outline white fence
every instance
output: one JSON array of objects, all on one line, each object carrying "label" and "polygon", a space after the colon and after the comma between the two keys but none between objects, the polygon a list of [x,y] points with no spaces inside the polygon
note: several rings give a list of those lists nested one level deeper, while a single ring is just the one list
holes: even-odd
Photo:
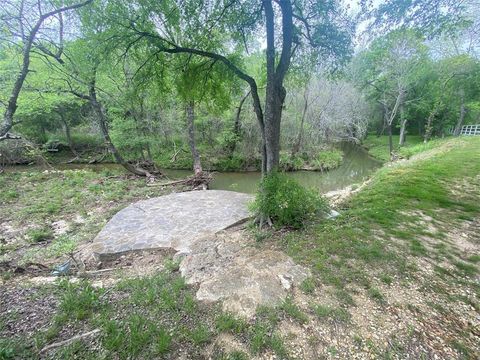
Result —
[{"label": "white fence", "polygon": [[480,124],[476,124],[478,125],[464,125],[461,130],[460,135],[465,135],[469,136],[478,135],[480,136]]}]

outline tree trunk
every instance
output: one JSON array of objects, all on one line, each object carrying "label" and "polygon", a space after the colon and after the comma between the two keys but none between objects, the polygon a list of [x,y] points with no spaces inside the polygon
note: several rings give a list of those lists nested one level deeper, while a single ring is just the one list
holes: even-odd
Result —
[{"label": "tree trunk", "polygon": [[185,109],[186,118],[187,126],[188,140],[193,160],[193,168],[195,176],[201,176],[202,172],[202,169],[200,157],[198,150],[196,146],[195,135],[195,128],[194,121],[195,117],[194,110],[194,100],[187,102]]},{"label": "tree trunk", "polygon": [[99,101],[97,100],[95,86],[95,80],[93,80],[89,87],[89,100],[92,107],[96,116],[102,134],[105,142],[109,151],[114,157],[117,163],[121,165],[128,171],[136,175],[150,177],[151,175],[149,172],[141,168],[134,166],[123,159],[123,158],[114,145],[109,135],[106,118],[105,112],[103,107]]},{"label": "tree trunk", "polygon": [[302,113],[300,127],[298,135],[297,140],[292,149],[292,157],[296,155],[300,150],[302,144],[304,129],[304,123],[306,115],[308,108],[308,104],[307,87],[304,93],[304,105]]},{"label": "tree trunk", "polygon": [[280,139],[280,129],[283,105],[286,95],[286,91],[283,85],[284,79],[290,65],[292,52],[293,34],[293,16],[292,5],[289,0],[278,2],[282,15],[282,49],[276,68],[275,39],[274,12],[271,0],[264,0],[264,4],[266,20],[267,46],[266,53],[267,80],[266,93],[264,122],[265,132],[266,162],[265,171],[268,173],[277,170],[279,165]]},{"label": "tree trunk", "polygon": [[406,136],[406,126],[408,121],[404,113],[404,109],[403,104],[400,110],[401,117],[400,132],[399,145],[402,146],[405,144]]},{"label": "tree trunk", "polygon": [[75,148],[75,146],[71,137],[70,128],[68,124],[62,111],[59,111],[59,114],[62,122],[64,126],[64,129],[68,144],[70,149],[72,153],[76,158],[80,158],[80,157]]},{"label": "tree trunk", "polygon": [[[13,126],[13,117],[17,108],[17,101],[25,80],[29,71],[30,59],[30,53],[37,34],[40,28],[46,19],[61,13],[67,11],[81,7],[91,2],[93,0],[86,0],[85,2],[62,7],[41,15],[27,36],[22,36],[23,47],[22,54],[23,57],[21,69],[16,79],[4,114],[3,121],[0,125],[0,141],[10,138],[19,138],[16,136],[12,136],[9,132]],[[23,11],[23,4],[18,17],[20,24],[23,27],[24,16]]]},{"label": "tree trunk", "polygon": [[430,140],[433,130],[433,121],[436,115],[437,111],[437,104],[436,104],[429,115],[428,119],[427,117],[427,122],[425,127],[424,142],[425,143],[426,143]]},{"label": "tree trunk", "polygon": [[250,94],[252,90],[249,90],[246,95],[242,98],[237,109],[233,130],[234,138],[229,147],[230,156],[233,156],[234,151],[235,151],[237,143],[240,138],[241,134],[241,113],[243,105],[246,100]]},{"label": "tree trunk", "polygon": [[282,111],[282,107],[284,98],[280,93],[276,83],[269,87],[267,84],[267,89],[265,111],[265,130],[266,150],[267,158],[266,169],[267,173],[274,171],[278,169],[279,163],[280,141],[280,130]]},{"label": "tree trunk", "polygon": [[461,98],[460,114],[456,125],[453,136],[458,136],[460,135],[464,120],[467,110],[465,106],[464,99],[463,95]]},{"label": "tree trunk", "polygon": [[387,125],[388,130],[389,144],[389,150],[390,158],[394,157],[393,156],[393,147],[392,130],[392,125],[393,124],[389,123]]}]

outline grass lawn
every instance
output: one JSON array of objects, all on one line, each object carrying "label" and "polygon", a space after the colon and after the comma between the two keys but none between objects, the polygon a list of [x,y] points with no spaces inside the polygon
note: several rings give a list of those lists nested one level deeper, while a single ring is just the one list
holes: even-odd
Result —
[{"label": "grass lawn", "polygon": [[[405,145],[401,147],[398,145],[399,141],[399,135],[392,135],[393,140],[394,152],[401,156],[401,157],[408,158],[415,154],[437,147],[445,139],[436,139],[432,140],[426,144],[423,144],[423,137],[416,135],[408,135],[406,139]],[[374,134],[369,134],[367,138],[363,141],[363,145],[366,147],[371,155],[376,158],[383,161],[390,161],[388,136],[384,135],[378,137]]]}]

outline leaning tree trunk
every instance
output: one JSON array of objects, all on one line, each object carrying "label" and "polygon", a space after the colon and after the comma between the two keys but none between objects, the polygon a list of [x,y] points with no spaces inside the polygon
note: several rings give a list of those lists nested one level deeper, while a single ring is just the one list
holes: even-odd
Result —
[{"label": "leaning tree trunk", "polygon": [[[22,54],[23,57],[22,62],[21,69],[15,81],[7,104],[2,123],[0,125],[0,141],[11,138],[16,139],[20,138],[9,133],[14,124],[13,119],[15,113],[17,109],[17,101],[26,78],[29,72],[30,60],[30,56],[33,45],[42,24],[48,19],[64,12],[82,7],[93,1],[91,0],[86,0],[85,2],[70,5],[52,10],[52,11],[42,14],[35,23],[32,23],[33,26],[28,34],[25,34],[22,40],[23,45]],[[18,17],[21,25],[24,20],[23,7],[23,3],[22,2],[20,13]],[[55,58],[59,59],[58,54]]]},{"label": "leaning tree trunk", "polygon": [[195,130],[194,121],[195,117],[194,108],[194,100],[187,102],[185,109],[187,128],[188,140],[193,160],[193,168],[195,176],[197,177],[201,176],[202,172],[203,172],[201,164],[200,156],[198,150],[196,146],[195,135]]},{"label": "leaning tree trunk", "polygon": [[465,106],[463,95],[461,99],[460,113],[456,126],[454,130],[454,136],[458,136],[460,135],[464,120],[467,110]]},{"label": "leaning tree trunk", "polygon": [[129,163],[123,158],[114,145],[109,135],[106,118],[105,112],[103,107],[101,103],[97,100],[95,86],[95,80],[90,84],[89,95],[89,100],[93,110],[96,116],[102,134],[105,142],[109,151],[114,157],[116,162],[124,167],[128,171],[136,175],[141,176],[145,176],[149,177],[152,175],[147,170],[137,167]]},{"label": "leaning tree trunk", "polygon": [[403,146],[405,144],[406,136],[406,126],[408,121],[404,113],[404,108],[402,104],[400,111],[401,117],[400,131],[399,144],[401,146]]},{"label": "leaning tree trunk", "polygon": [[391,159],[393,155],[393,144],[392,129],[392,125],[393,124],[389,123],[387,125],[388,130],[389,146],[389,152]]},{"label": "leaning tree trunk", "polygon": [[232,157],[235,151],[238,142],[241,136],[241,113],[244,103],[252,91],[250,89],[246,94],[241,100],[237,109],[234,125],[233,130],[234,138],[232,142],[230,143],[229,148],[230,157]]}]

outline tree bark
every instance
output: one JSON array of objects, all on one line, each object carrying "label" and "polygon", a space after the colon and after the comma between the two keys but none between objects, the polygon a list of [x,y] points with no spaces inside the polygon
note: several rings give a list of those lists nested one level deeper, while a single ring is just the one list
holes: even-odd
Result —
[{"label": "tree bark", "polygon": [[393,146],[392,129],[392,125],[393,124],[389,123],[387,125],[388,130],[389,144],[389,150],[390,158],[394,157],[393,156]]},{"label": "tree bark", "polygon": [[463,125],[464,120],[467,110],[465,105],[464,98],[465,97],[461,96],[461,102],[459,118],[458,117],[457,123],[454,130],[454,136],[459,136]]},{"label": "tree bark", "polygon": [[425,143],[426,143],[430,140],[433,130],[433,121],[437,113],[438,105],[439,104],[435,104],[427,119],[427,122],[425,127],[424,142]]},{"label": "tree bark", "polygon": [[406,126],[408,121],[404,113],[404,108],[402,104],[400,111],[401,117],[400,131],[399,144],[401,146],[403,146],[405,144],[406,136]]},{"label": "tree bark", "polygon": [[145,176],[150,177],[151,175],[149,172],[141,168],[134,166],[126,161],[121,155],[116,148],[113,143],[109,135],[106,118],[105,111],[102,105],[98,100],[96,94],[96,90],[95,79],[89,84],[89,92],[88,99],[96,116],[102,134],[105,142],[109,151],[114,157],[116,162],[124,167],[128,171],[136,175],[141,176]]},{"label": "tree bark", "polygon": [[276,56],[275,51],[275,37],[274,14],[273,8],[271,0],[264,0],[264,4],[266,20],[267,46],[266,52],[267,64],[267,80],[264,121],[265,127],[266,164],[265,171],[267,173],[277,170],[279,165],[280,139],[280,129],[283,106],[286,95],[286,91],[283,85],[284,78],[289,67],[292,53],[293,31],[293,19],[292,6],[289,0],[278,2],[282,15],[282,51],[279,58],[277,66],[275,67]]},{"label": "tree bark", "polygon": [[201,164],[200,156],[198,150],[196,146],[195,135],[195,126],[194,122],[195,118],[194,107],[194,101],[192,100],[187,103],[185,107],[185,111],[187,127],[188,140],[192,156],[193,162],[193,170],[196,177],[200,177],[203,171]]},{"label": "tree bark", "polygon": [[241,113],[244,103],[250,94],[252,90],[249,90],[246,95],[242,98],[237,109],[236,114],[233,130],[234,138],[229,148],[230,156],[233,156],[233,154],[236,148],[237,143],[240,138],[241,134]]}]

